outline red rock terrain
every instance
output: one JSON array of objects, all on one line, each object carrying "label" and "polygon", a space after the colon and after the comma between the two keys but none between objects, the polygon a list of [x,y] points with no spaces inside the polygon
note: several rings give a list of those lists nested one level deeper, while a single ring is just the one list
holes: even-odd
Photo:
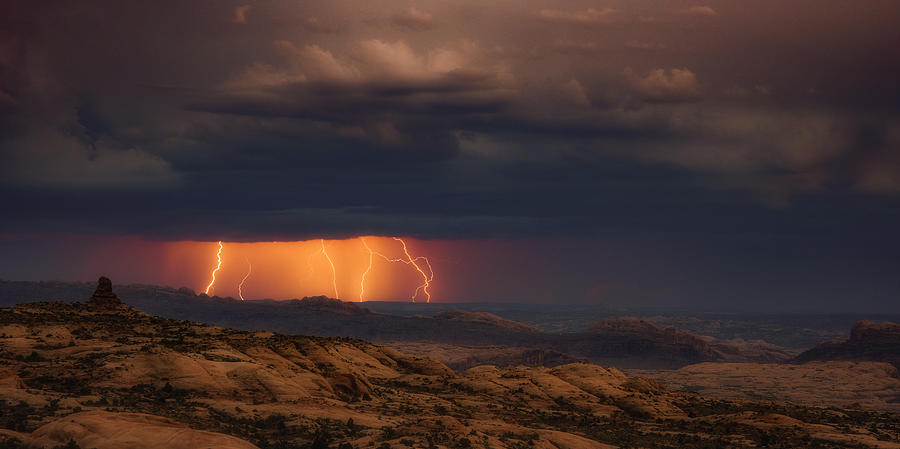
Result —
[{"label": "red rock terrain", "polygon": [[481,366],[457,373],[438,362],[353,339],[289,336],[265,332],[247,332],[152,316],[108,300],[104,303],[36,303],[0,310],[0,444],[10,448],[36,447],[49,448],[71,442],[81,448],[325,448],[521,448],[696,447],[757,447],[777,442],[784,447],[869,447],[900,448],[900,418],[891,414],[752,402],[708,400],[694,393],[674,391],[653,380],[630,377],[618,370],[579,362],[550,368]]}]

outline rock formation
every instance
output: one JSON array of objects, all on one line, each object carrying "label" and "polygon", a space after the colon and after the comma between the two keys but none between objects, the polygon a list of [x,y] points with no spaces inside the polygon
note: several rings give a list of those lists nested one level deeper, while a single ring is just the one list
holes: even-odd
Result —
[{"label": "rock formation", "polygon": [[97,288],[90,299],[88,304],[94,307],[107,308],[111,308],[120,306],[124,304],[112,290],[112,284],[110,279],[104,276],[99,278]]},{"label": "rock formation", "polygon": [[852,327],[849,339],[837,339],[822,343],[798,356],[794,361],[805,362],[816,360],[841,360],[886,362],[900,368],[900,324],[885,322],[878,323],[869,321],[860,321]]},{"label": "rock formation", "polygon": [[890,344],[897,345],[900,341],[900,324],[888,322],[875,322],[863,320],[857,323],[852,327],[850,337],[850,342],[859,344],[876,345]]}]

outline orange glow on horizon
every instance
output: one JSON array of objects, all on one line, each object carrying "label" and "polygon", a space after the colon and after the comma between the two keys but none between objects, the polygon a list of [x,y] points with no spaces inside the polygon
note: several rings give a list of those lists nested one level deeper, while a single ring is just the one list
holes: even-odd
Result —
[{"label": "orange glow on horizon", "polygon": [[212,278],[205,290],[204,293],[208,295],[210,290],[215,283],[216,279],[216,274],[221,268],[222,264],[222,260],[221,255],[223,247],[223,244],[220,240],[218,243],[218,251],[216,255],[217,259],[217,266],[212,272],[211,276]]},{"label": "orange glow on horizon", "polygon": [[[426,250],[414,239],[395,237],[365,236],[339,240],[321,239],[287,242],[217,242],[217,264],[211,268],[204,267],[211,255],[208,243],[192,241],[170,242],[163,246],[164,256],[162,269],[170,279],[180,279],[189,285],[201,276],[208,278],[200,291],[207,294],[244,300],[272,298],[285,299],[323,295],[357,301],[386,300],[430,300],[434,293],[432,261],[418,253]],[[249,293],[247,288],[250,276],[255,279]],[[224,260],[224,248],[228,245],[228,260]],[[388,264],[377,263],[376,257],[392,263]],[[247,264],[238,263],[243,258]]]}]

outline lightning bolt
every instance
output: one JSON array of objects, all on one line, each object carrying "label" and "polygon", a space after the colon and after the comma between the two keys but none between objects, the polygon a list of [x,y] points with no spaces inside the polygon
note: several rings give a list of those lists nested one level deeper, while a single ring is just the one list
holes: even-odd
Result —
[{"label": "lightning bolt", "polygon": [[[429,303],[432,295],[430,289],[435,278],[435,274],[429,259],[423,256],[412,256],[405,240],[399,237],[390,237],[400,243],[403,257],[397,258],[391,258],[372,248],[364,237],[359,237],[363,247],[368,254],[368,264],[360,279],[359,302],[365,301],[366,284],[374,268],[374,259],[376,255],[388,262],[394,263],[399,262],[413,267],[421,277],[422,283],[416,287],[410,298],[414,303],[422,294]],[[309,267],[309,276],[315,271],[311,260],[321,253],[331,268],[333,292],[335,298],[339,298],[339,291],[337,281],[336,267],[334,261],[328,252],[328,248],[324,239],[320,239],[319,249],[309,256],[307,260]],[[222,253],[224,246],[222,241],[218,241],[218,248],[216,253],[217,263],[211,274],[211,280],[203,292],[208,295],[215,285],[217,274],[221,269],[223,264]],[[244,300],[243,289],[247,280],[252,275],[252,265],[247,258],[248,270],[241,280],[238,286],[238,292],[240,300]]]},{"label": "lightning bolt", "polygon": [[332,279],[334,291],[335,298],[338,299],[339,297],[337,285],[336,280],[336,272],[334,264],[332,260],[327,252],[324,239],[320,239],[321,243],[321,251],[330,265],[332,273]]},{"label": "lightning bolt", "polygon": [[373,264],[374,252],[368,245],[364,237],[360,237],[361,242],[367,251],[369,255],[368,265],[364,273],[362,274],[360,282],[360,288],[359,301],[362,302],[364,297],[365,288],[365,284],[366,278],[372,268]]},{"label": "lightning bolt", "polygon": [[239,296],[242,301],[244,300],[243,294],[242,293],[242,289],[246,280],[250,275],[252,271],[252,266],[249,261],[249,259],[247,259],[248,267],[248,271],[244,277],[242,279],[239,285]]},{"label": "lightning bolt", "polygon": [[[406,258],[390,258],[377,251],[374,251],[363,241],[365,247],[370,254],[370,260],[373,254],[378,256],[389,262],[394,263],[399,262],[414,267],[422,277],[424,283],[418,286],[411,297],[413,303],[421,290],[426,295],[426,302],[430,302],[431,296],[429,289],[434,277],[434,273],[429,260],[423,256],[412,257],[404,240],[397,237],[391,237],[401,243],[403,252]],[[364,286],[365,278],[371,269],[371,260],[370,264],[363,276],[361,280],[361,291],[364,290]],[[418,262],[422,261],[429,270],[427,275]]]},{"label": "lightning bolt", "polygon": [[217,264],[216,268],[212,271],[211,276],[211,280],[209,284],[205,289],[204,293],[208,295],[210,290],[214,284],[216,280],[216,274],[221,268],[222,263],[221,254],[223,247],[222,241],[218,241],[218,251],[216,255],[217,259]]},{"label": "lightning bolt", "polygon": [[[411,256],[404,240],[395,236],[393,239],[400,242],[402,246],[403,252],[407,259],[405,263],[411,265],[419,272],[423,279],[423,283],[416,289],[411,298],[413,303],[421,290],[426,295],[426,302],[430,303],[431,295],[429,291],[429,288],[434,277],[434,272],[428,259],[420,256],[415,258]],[[428,268],[429,274],[428,276],[416,261],[417,260],[423,260]]]}]

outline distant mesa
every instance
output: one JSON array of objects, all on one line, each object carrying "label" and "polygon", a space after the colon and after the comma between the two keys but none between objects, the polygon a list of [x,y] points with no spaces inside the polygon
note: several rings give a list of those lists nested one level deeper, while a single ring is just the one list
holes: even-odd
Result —
[{"label": "distant mesa", "polygon": [[661,334],[664,330],[649,321],[641,319],[628,317],[618,318],[598,321],[592,324],[589,328],[589,332],[598,333],[614,332],[619,333],[635,334],[648,336]]},{"label": "distant mesa", "polygon": [[873,345],[894,344],[900,344],[900,324],[889,322],[874,322],[865,320],[856,323],[852,328],[849,341],[861,344]]},{"label": "distant mesa", "polygon": [[537,328],[528,324],[512,320],[508,320],[493,314],[486,312],[473,312],[456,309],[451,309],[435,314],[433,318],[441,320],[455,321],[487,324],[509,330],[519,332],[532,332],[536,333],[540,332]]},{"label": "distant mesa", "polygon": [[626,335],[636,337],[668,345],[685,345],[691,347],[701,354],[712,356],[714,352],[707,342],[694,334],[671,327],[662,328],[646,320],[628,317],[597,321],[589,327],[589,332],[594,334],[617,335]]},{"label": "distant mesa", "polygon": [[900,324],[889,322],[860,321],[852,327],[849,339],[837,339],[825,342],[797,356],[795,362],[842,360],[883,362],[890,363],[900,370]]},{"label": "distant mesa", "polygon": [[319,296],[305,297],[299,300],[295,299],[287,302],[303,308],[307,310],[323,311],[336,313],[344,315],[364,315],[373,313],[368,309],[360,306],[354,303],[321,295]]},{"label": "distant mesa", "polygon": [[111,280],[105,276],[101,276],[98,281],[98,285],[95,291],[89,301],[89,305],[102,308],[112,308],[124,305],[123,301],[113,292]]},{"label": "distant mesa", "polygon": [[642,319],[626,317],[597,321],[589,327],[588,333],[598,337],[597,344],[604,347],[608,353],[637,354],[656,353],[665,356],[684,359],[691,362],[710,361],[722,358],[708,343],[698,336],[672,327],[661,328],[650,322]]},{"label": "distant mesa", "polygon": [[607,346],[611,352],[617,350],[623,354],[636,353],[657,353],[661,357],[682,358],[684,362],[692,363],[710,361],[774,363],[787,361],[794,357],[797,353],[759,340],[749,341],[740,339],[726,340],[719,340],[711,337],[699,335],[672,327],[661,327],[647,320],[627,317],[596,321],[588,328],[588,333],[600,339],[599,346]]}]

